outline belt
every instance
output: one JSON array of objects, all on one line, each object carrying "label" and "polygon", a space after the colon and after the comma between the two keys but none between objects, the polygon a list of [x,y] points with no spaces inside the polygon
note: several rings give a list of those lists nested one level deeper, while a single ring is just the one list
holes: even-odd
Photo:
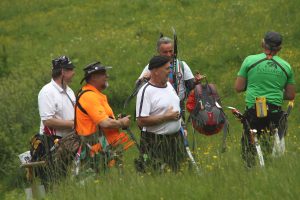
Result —
[{"label": "belt", "polygon": [[152,132],[142,131],[141,132],[144,136],[153,138],[154,137],[167,137],[169,138],[178,136],[179,133],[180,135],[180,130],[176,132],[171,134],[157,134]]},{"label": "belt", "polygon": [[273,105],[275,104],[266,104],[268,105],[268,109],[271,110],[279,110],[280,111],[281,110],[281,106]]},{"label": "belt", "polygon": [[[281,111],[281,108],[283,107],[279,106],[273,104],[267,103],[267,107],[269,111],[275,111],[273,110]],[[246,110],[251,110],[252,109],[256,110],[255,104],[254,106],[250,107],[246,107]]]}]

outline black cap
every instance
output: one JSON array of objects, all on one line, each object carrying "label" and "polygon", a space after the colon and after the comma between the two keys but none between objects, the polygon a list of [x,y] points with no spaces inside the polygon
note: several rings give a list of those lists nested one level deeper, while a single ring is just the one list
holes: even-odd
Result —
[{"label": "black cap", "polygon": [[155,56],[150,59],[148,69],[151,70],[155,68],[159,68],[161,67],[170,61],[170,58],[166,56]]},{"label": "black cap", "polygon": [[88,65],[83,69],[85,74],[83,79],[81,80],[80,84],[90,75],[96,72],[101,71],[105,72],[107,69],[111,69],[113,67],[107,66],[105,66],[101,64],[102,63],[98,61],[93,63],[92,63]]},{"label": "black cap", "polygon": [[282,36],[277,32],[267,32],[265,35],[264,40],[266,47],[267,48],[271,50],[273,50],[280,46],[282,42]]},{"label": "black cap", "polygon": [[70,59],[66,56],[61,56],[52,60],[52,69],[59,69],[63,68],[68,69],[72,69],[76,67],[72,64],[72,63]]}]

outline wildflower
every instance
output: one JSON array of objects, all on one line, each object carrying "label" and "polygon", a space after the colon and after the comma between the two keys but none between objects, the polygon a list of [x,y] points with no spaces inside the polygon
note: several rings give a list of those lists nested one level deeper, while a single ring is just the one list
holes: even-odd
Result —
[{"label": "wildflower", "polygon": [[206,165],[206,167],[208,170],[212,170],[214,168],[210,165]]}]

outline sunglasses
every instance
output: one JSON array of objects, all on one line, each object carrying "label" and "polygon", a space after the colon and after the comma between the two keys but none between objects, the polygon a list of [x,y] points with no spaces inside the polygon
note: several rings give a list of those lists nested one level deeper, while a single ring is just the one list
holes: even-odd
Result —
[{"label": "sunglasses", "polygon": [[62,56],[53,60],[52,61],[53,66],[64,66],[72,64],[72,63],[69,58],[65,56]]}]

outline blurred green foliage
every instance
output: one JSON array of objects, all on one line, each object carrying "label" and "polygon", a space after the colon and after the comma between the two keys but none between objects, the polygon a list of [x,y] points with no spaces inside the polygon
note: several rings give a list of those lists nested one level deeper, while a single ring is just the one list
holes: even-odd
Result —
[{"label": "blurred green foliage", "polygon": [[[40,121],[37,106],[37,95],[42,86],[50,81],[51,59],[63,55],[69,56],[76,65],[76,76],[71,86],[75,92],[80,88],[79,81],[83,75],[82,68],[92,62],[98,60],[107,65],[114,66],[110,73],[110,86],[106,92],[115,113],[121,112],[124,101],[134,87],[134,83],[151,56],[156,54],[155,47],[160,32],[172,37],[171,27],[175,28],[178,34],[179,50],[179,57],[186,61],[194,72],[197,70],[207,75],[210,81],[216,83],[224,105],[232,105],[243,108],[243,95],[236,95],[233,86],[236,74],[243,60],[247,55],[259,53],[261,39],[266,31],[271,30],[281,32],[284,38],[283,48],[279,55],[288,61],[293,67],[297,83],[299,83],[300,29],[299,25],[300,21],[300,1],[296,0],[285,1],[281,0],[252,1],[232,0],[223,1],[217,0],[159,0],[155,1],[145,0],[114,0],[102,1],[92,0],[88,1],[78,0],[22,0],[1,0],[0,5],[0,165],[0,176],[9,182],[11,187],[18,185],[18,160],[17,155],[27,150],[30,137],[38,131]],[[294,113],[290,119],[290,133],[293,137],[299,131],[299,125],[300,117]],[[234,137],[238,138],[241,127],[230,117]],[[203,141],[203,136],[199,145],[206,146],[216,139]],[[133,100],[126,112],[132,113],[134,108]],[[295,144],[288,147],[300,153]],[[297,101],[295,110],[300,110]]]}]

